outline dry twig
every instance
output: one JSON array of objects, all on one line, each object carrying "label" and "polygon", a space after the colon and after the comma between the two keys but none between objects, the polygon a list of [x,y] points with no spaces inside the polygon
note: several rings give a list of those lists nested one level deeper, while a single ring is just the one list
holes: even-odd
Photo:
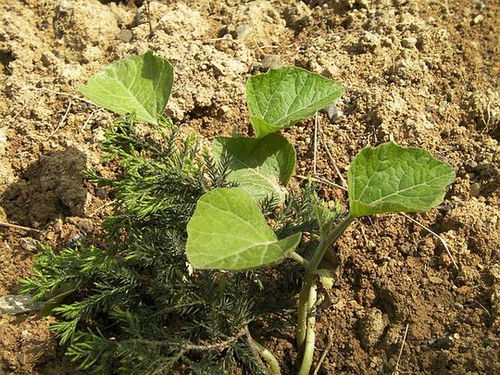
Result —
[{"label": "dry twig", "polygon": [[406,340],[409,327],[409,324],[407,324],[406,327],[399,353],[397,361],[393,373],[392,371],[392,375],[399,375],[399,365],[402,354]]},{"label": "dry twig", "polygon": [[146,6],[146,10],[147,18],[149,29],[149,35],[150,37],[154,36],[154,32],[152,26],[150,8],[150,1],[148,0],[145,1]]},{"label": "dry twig", "polygon": [[73,102],[70,100],[68,104],[67,108],[63,116],[59,122],[57,126],[51,133],[48,138],[52,138],[53,136],[60,128],[64,123],[65,122],[71,108]]},{"label": "dry twig", "polygon": [[420,223],[406,214],[401,212],[400,214],[402,215],[411,221],[431,234],[439,239],[445,249],[453,264],[456,269],[459,270],[459,267],[454,258],[451,252],[445,239],[424,225]]},{"label": "dry twig", "polygon": [[71,98],[75,100],[81,101],[94,106],[95,105],[94,103],[90,101],[75,95],[45,88],[39,88],[32,86],[27,86],[20,89],[23,90],[27,90],[40,91],[54,94]]},{"label": "dry twig", "polygon": [[9,228],[22,230],[27,231],[32,231],[40,233],[42,233],[42,231],[37,229],[19,225],[9,223],[5,222],[0,222],[0,226]]},{"label": "dry twig", "polygon": [[319,371],[321,368],[322,364],[324,361],[329,350],[333,343],[333,333],[331,329],[329,329],[328,332],[328,341],[327,345],[322,354],[315,369],[313,373],[313,375],[318,375]]},{"label": "dry twig", "polygon": [[304,180],[310,180],[316,182],[325,184],[330,185],[343,190],[346,191],[348,190],[342,186],[332,182],[326,179],[318,177],[314,177],[299,175],[295,175],[295,177]]},{"label": "dry twig", "polygon": [[321,132],[322,138],[323,147],[324,147],[331,164],[334,168],[338,176],[342,182],[342,185],[346,188],[348,187],[347,182],[342,175],[335,161],[327,144],[324,132]]}]

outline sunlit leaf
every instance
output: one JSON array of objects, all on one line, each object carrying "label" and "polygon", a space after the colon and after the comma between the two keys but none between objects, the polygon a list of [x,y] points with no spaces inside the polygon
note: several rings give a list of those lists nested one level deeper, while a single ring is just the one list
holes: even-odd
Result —
[{"label": "sunlit leaf", "polygon": [[111,64],[104,70],[94,75],[79,91],[96,104],[121,115],[134,113],[137,120],[155,124],[158,118],[163,112],[169,98],[173,82],[173,68],[167,60],[156,56],[150,51],[142,55],[128,57],[117,61]]},{"label": "sunlit leaf", "polygon": [[187,257],[189,262],[194,268],[205,269],[244,270],[279,263],[298,245],[302,233],[297,233],[280,241],[268,225],[255,200],[247,193],[239,188],[220,188],[208,192],[199,199],[193,216],[187,226],[188,238],[186,248]]},{"label": "sunlit leaf", "polygon": [[351,215],[355,217],[390,212],[412,212],[425,211],[437,205],[443,200],[446,186],[453,181],[455,174],[453,169],[448,165],[436,159],[429,153],[423,149],[402,147],[392,143],[386,143],[374,148],[365,148],[357,155],[349,169],[348,176],[348,186]]}]

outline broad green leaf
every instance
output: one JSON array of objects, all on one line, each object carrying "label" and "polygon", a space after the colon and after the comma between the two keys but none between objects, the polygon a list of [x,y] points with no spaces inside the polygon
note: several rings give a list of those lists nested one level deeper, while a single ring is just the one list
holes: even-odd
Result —
[{"label": "broad green leaf", "polygon": [[251,269],[278,263],[284,259],[298,245],[302,233],[297,233],[280,241],[268,225],[255,200],[247,193],[239,188],[219,188],[206,193],[199,199],[194,213],[187,226],[188,239],[186,247],[187,259],[194,268],[205,269],[242,270]]},{"label": "broad green leaf", "polygon": [[91,77],[86,86],[82,87],[79,91],[96,104],[121,115],[134,113],[137,120],[157,124],[157,119],[163,112],[171,92],[173,80],[173,68],[167,60],[156,56],[150,51],[143,55],[133,56],[119,60],[111,64],[104,70]]},{"label": "broad green leaf", "polygon": [[446,186],[453,181],[455,174],[453,169],[448,165],[436,159],[426,151],[418,148],[405,148],[392,143],[386,143],[374,148],[365,148],[356,156],[349,169],[348,176],[348,188],[350,204],[350,213],[354,217],[390,212],[414,212],[425,211],[437,205],[443,200]]},{"label": "broad green leaf", "polygon": [[229,170],[228,180],[236,182],[240,188],[246,191],[258,201],[268,196],[272,196],[280,201],[284,201],[285,193],[284,185],[288,183],[293,173],[296,161],[296,154],[293,147],[284,136],[277,134],[270,134],[263,138],[254,138],[238,137],[234,138],[224,137],[218,137],[214,142],[214,152],[217,159],[227,158]]},{"label": "broad green leaf", "polygon": [[249,79],[246,86],[246,93],[251,122],[258,138],[290,126],[298,122],[312,117],[316,111],[326,107],[340,97],[344,89],[336,83],[323,77],[300,68],[291,67],[273,69],[266,73],[254,76]]}]

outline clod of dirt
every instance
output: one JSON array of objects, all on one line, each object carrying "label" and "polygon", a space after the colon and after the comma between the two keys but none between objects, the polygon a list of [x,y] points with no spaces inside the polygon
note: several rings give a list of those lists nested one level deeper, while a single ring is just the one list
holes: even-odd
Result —
[{"label": "clod of dirt", "polygon": [[376,344],[382,335],[386,325],[385,325],[382,312],[376,308],[372,308],[372,309],[368,311],[364,318],[361,320],[360,327],[360,333],[361,343],[364,348],[368,349]]},{"label": "clod of dirt", "polygon": [[406,37],[401,40],[401,45],[406,48],[414,48],[416,45],[418,40],[414,37]]},{"label": "clod of dirt", "polygon": [[376,48],[380,46],[380,38],[378,35],[368,31],[364,33],[364,35],[360,37],[358,42],[357,47],[360,51],[361,52],[373,52],[377,49]]},{"label": "clod of dirt", "polygon": [[226,31],[237,38],[237,30],[242,24],[251,27],[251,32],[246,40],[250,43],[260,42],[267,45],[278,43],[283,35],[286,31],[286,22],[281,16],[275,5],[268,1],[255,1],[239,5],[235,10],[230,22],[227,26]]},{"label": "clod of dirt", "polygon": [[[55,15],[55,31],[57,35],[66,45],[76,51],[84,51],[88,46],[105,43],[109,40],[113,40],[120,30],[117,15],[112,11],[110,7],[98,2],[81,0],[73,1],[61,0],[56,8]],[[92,23],[87,21],[92,19]]]},{"label": "clod of dirt", "polygon": [[170,9],[166,12],[161,12],[160,5],[159,3],[151,3],[151,12],[155,12],[159,11],[164,15],[160,18],[156,27],[168,34],[177,33],[181,30],[183,38],[196,39],[205,37],[211,27],[211,23],[206,20],[199,12],[182,3],[177,4],[174,9]]},{"label": "clod of dirt", "polygon": [[500,264],[494,264],[489,271],[490,276],[493,280],[493,284],[491,294],[492,315],[493,319],[492,325],[493,329],[497,331],[500,330]]},{"label": "clod of dirt", "polygon": [[284,18],[286,22],[287,27],[294,29],[295,31],[299,31],[305,27],[311,22],[311,17],[312,11],[304,2],[300,1],[298,2],[293,2],[286,7],[283,13]]},{"label": "clod of dirt", "polygon": [[24,172],[23,179],[7,188],[3,195],[3,207],[9,220],[24,225],[34,226],[43,225],[61,215],[66,216],[76,216],[83,215],[87,196],[87,192],[83,183],[82,171],[86,169],[86,155],[74,147],[70,147],[63,152],[56,152],[44,155]]},{"label": "clod of dirt", "polygon": [[473,198],[468,201],[460,203],[456,208],[452,209],[446,217],[443,223],[443,229],[446,231],[451,230],[460,231],[461,236],[465,236],[470,239],[466,244],[466,248],[461,250],[471,254],[471,256],[475,258],[475,262],[470,262],[475,266],[482,261],[486,261],[495,257],[500,249],[500,215],[497,209],[482,202],[475,198]]}]

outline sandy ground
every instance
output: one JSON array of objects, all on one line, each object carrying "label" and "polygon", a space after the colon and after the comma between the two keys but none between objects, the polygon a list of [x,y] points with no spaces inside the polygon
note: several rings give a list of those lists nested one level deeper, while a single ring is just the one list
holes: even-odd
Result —
[{"label": "sandy ground", "polygon": [[[438,238],[402,215],[388,215],[361,220],[345,233],[337,248],[341,263],[338,280],[320,308],[317,355],[327,346],[330,333],[334,339],[322,368],[322,374],[430,374],[494,374],[500,372],[499,164],[498,145],[500,112],[499,75],[499,3],[495,1],[367,0],[293,1],[151,1],[151,35],[146,11],[140,1],[54,0],[0,0],[0,221],[34,227],[42,233],[0,227],[0,295],[17,294],[18,278],[29,275],[37,239],[59,247],[79,235],[97,236],[101,217],[107,213],[108,194],[85,181],[80,172],[88,167],[107,173],[100,163],[103,129],[114,116],[84,101],[75,91],[92,75],[113,60],[150,49],[175,65],[176,82],[167,113],[180,125],[200,132],[207,137],[250,131],[244,99],[244,83],[249,76],[282,65],[299,65],[340,82],[347,90],[333,112],[319,114],[318,176],[339,184],[343,183],[334,166],[345,176],[347,166],[361,148],[389,140],[422,147],[455,167],[458,176],[441,206],[427,213],[411,216],[446,239],[458,270]],[[47,329],[50,320],[32,315],[0,315],[0,374],[65,374],[69,371]],[[312,174],[313,122],[305,122],[284,133],[298,147],[300,175]],[[285,374],[292,374],[293,332],[288,337],[267,341],[284,363]],[[346,199],[344,191],[324,185],[321,193],[329,199]],[[406,341],[398,363],[398,357],[406,327]]]}]

